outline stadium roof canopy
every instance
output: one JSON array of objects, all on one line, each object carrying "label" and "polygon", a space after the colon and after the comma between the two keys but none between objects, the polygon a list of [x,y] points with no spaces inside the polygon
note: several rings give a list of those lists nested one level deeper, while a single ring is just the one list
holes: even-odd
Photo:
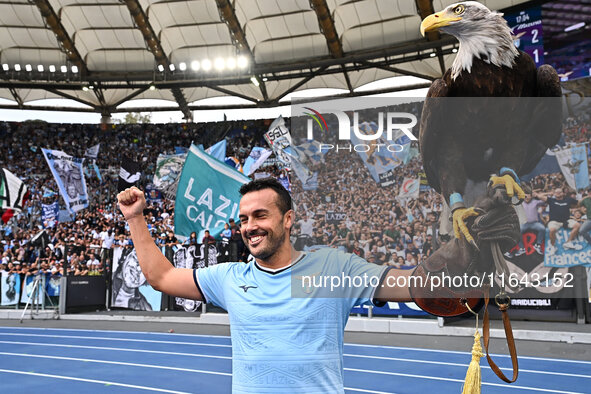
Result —
[{"label": "stadium roof canopy", "polygon": [[[388,77],[405,75],[423,78],[423,83],[396,89],[424,88],[450,66],[456,41],[451,37],[430,33],[426,38],[420,37],[419,26],[422,18],[455,2],[450,0],[0,0],[0,98],[4,98],[1,108],[65,110],[99,112],[106,116],[116,112],[137,111],[141,109],[121,105],[133,99],[161,99],[170,101],[170,106],[149,108],[141,107],[142,111],[181,110],[186,118],[191,118],[191,110],[214,108],[198,104],[199,100],[220,96],[236,96],[241,104],[222,107],[227,108],[276,106],[288,94],[304,89],[319,88],[345,89],[351,95],[376,93],[380,91],[356,91],[362,85]],[[69,107],[55,107],[32,105],[35,100],[66,97],[83,105]],[[491,9],[503,9],[525,2],[517,0],[482,0]]]}]

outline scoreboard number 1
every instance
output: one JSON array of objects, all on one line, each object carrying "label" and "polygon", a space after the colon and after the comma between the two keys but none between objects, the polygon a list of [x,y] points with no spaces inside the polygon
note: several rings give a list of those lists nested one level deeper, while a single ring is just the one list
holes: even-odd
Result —
[{"label": "scoreboard number 1", "polygon": [[534,57],[534,61],[537,65],[539,62],[539,49],[535,49],[533,52]]}]

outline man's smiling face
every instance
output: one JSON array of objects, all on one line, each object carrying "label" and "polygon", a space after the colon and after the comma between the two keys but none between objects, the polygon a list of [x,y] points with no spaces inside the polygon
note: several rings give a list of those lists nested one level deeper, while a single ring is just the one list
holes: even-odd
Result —
[{"label": "man's smiling face", "polygon": [[285,214],[282,214],[277,204],[278,194],[270,188],[246,193],[241,199],[239,216],[242,228],[242,237],[251,254],[256,258],[265,261],[272,257],[279,249],[283,245],[289,242],[289,228],[291,227],[293,219],[293,211],[289,211]]}]

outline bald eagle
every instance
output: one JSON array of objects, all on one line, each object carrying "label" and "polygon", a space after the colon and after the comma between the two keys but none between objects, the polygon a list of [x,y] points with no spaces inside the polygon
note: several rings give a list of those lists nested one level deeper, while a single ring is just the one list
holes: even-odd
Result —
[{"label": "bald eagle", "polygon": [[458,38],[459,48],[451,68],[441,78],[434,81],[429,89],[422,113],[419,136],[420,149],[427,178],[431,186],[443,195],[452,213],[453,230],[457,239],[463,234],[470,243],[475,244],[464,222],[468,217],[479,215],[473,208],[468,208],[479,195],[485,194],[488,181],[495,185],[504,185],[508,196],[525,197],[519,183],[519,176],[530,173],[547,150],[558,142],[561,132],[560,87],[558,75],[551,66],[543,65],[537,69],[531,57],[515,47],[511,31],[501,13],[494,12],[478,2],[468,1],[450,5],[442,11],[426,17],[421,23],[420,30],[422,34],[437,30]]}]

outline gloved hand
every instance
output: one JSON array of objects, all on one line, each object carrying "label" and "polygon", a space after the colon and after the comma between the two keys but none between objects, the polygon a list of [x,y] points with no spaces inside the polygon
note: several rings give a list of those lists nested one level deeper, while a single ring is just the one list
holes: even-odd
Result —
[{"label": "gloved hand", "polygon": [[502,250],[506,251],[512,248],[518,243],[521,236],[519,221],[516,211],[511,205],[504,204],[494,206],[487,211],[477,217],[470,228],[470,230],[473,235],[480,250],[484,249],[492,242],[498,242]]},{"label": "gloved hand", "polygon": [[440,316],[455,316],[465,313],[469,310],[463,305],[466,300],[473,310],[483,296],[483,289],[488,283],[488,275],[494,272],[495,268],[490,246],[492,242],[498,242],[504,252],[519,242],[520,230],[517,214],[511,204],[503,203],[499,204],[498,200],[488,197],[479,200],[475,205],[475,209],[480,213],[469,226],[470,231],[476,243],[478,250],[466,242],[464,238],[454,239],[439,249],[423,263],[418,266],[413,275],[421,278],[410,289],[411,296],[417,305],[427,312]]}]

